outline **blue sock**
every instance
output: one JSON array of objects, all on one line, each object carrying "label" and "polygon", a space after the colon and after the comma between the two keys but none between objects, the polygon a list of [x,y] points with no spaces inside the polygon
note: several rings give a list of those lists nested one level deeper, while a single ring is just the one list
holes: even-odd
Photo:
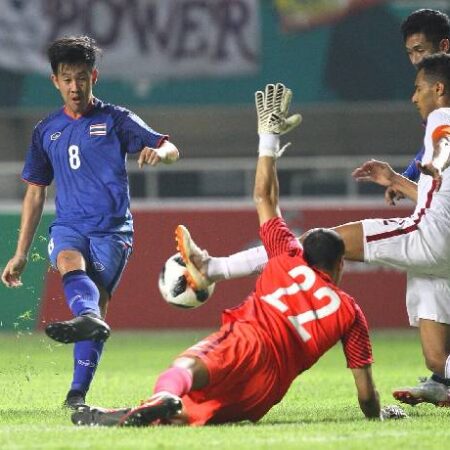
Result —
[{"label": "blue sock", "polygon": [[92,313],[100,317],[99,300],[100,295],[97,287],[93,281],[88,277],[85,271],[81,270],[75,270],[65,274],[62,278],[64,291],[67,303],[74,316],[78,316],[82,314]]},{"label": "blue sock", "polygon": [[90,340],[76,342],[74,346],[74,369],[73,378],[71,386],[71,390],[76,390],[85,393],[88,391],[102,353],[104,343]]}]

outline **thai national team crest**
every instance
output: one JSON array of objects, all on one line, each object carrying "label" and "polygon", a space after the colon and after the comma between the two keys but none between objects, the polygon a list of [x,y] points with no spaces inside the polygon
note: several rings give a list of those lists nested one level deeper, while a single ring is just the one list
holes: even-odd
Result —
[{"label": "thai national team crest", "polygon": [[94,124],[90,125],[90,127],[89,132],[90,136],[105,136],[107,133],[107,127],[106,123],[102,123],[98,124]]}]

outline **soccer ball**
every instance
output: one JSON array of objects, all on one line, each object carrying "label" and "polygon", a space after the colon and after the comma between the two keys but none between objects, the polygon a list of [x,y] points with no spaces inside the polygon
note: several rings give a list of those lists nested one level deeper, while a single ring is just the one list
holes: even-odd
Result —
[{"label": "soccer ball", "polygon": [[186,277],[186,266],[180,254],[178,253],[169,258],[165,263],[159,276],[159,280],[158,284],[160,292],[163,298],[171,305],[182,308],[196,308],[202,305],[209,299],[213,292],[215,287],[214,283],[204,289],[198,290],[194,290],[188,285]]}]

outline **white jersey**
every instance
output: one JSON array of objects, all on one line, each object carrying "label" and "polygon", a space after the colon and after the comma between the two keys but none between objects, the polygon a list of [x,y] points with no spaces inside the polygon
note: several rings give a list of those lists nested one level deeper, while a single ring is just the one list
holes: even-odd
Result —
[{"label": "white jersey", "polygon": [[[442,183],[439,191],[436,191],[432,177],[427,175],[421,174],[418,182],[418,194],[416,207],[412,217],[416,221],[425,242],[429,247],[432,258],[450,268],[450,170],[448,169],[442,173]],[[423,158],[423,164],[432,161],[434,149],[432,137],[435,130],[442,126],[450,125],[450,108],[441,108],[432,112],[428,117],[424,140],[425,151]],[[447,274],[450,275],[450,270]]]},{"label": "white jersey", "polygon": [[[414,215],[418,215],[424,207],[432,210],[430,216],[438,221],[444,221],[447,225],[450,218],[450,200],[448,194],[450,171],[445,170],[442,175],[442,185],[439,191],[433,194],[432,205],[428,205],[430,192],[433,180],[430,176],[421,174],[418,183],[418,199]],[[428,117],[424,140],[424,144],[425,150],[422,162],[427,163],[432,161],[434,149],[432,137],[435,130],[443,126],[450,125],[450,108],[441,108],[432,112]]]},{"label": "white jersey", "polygon": [[[407,295],[407,308],[411,325],[417,325],[420,318],[450,324],[450,252],[450,167],[442,173],[442,183],[438,191],[431,176],[421,174],[418,183],[418,194],[416,207],[411,217],[387,219],[371,219],[362,221],[364,236],[364,257],[366,262],[388,266],[403,270],[408,273]],[[428,117],[424,141],[425,145],[424,163],[430,162],[433,156],[433,134],[436,129],[442,126],[450,125],[450,108],[441,108],[432,112]]]},{"label": "white jersey", "polygon": [[[409,217],[403,218],[367,220],[363,221],[363,226],[365,238],[365,261],[392,266],[412,273],[450,278],[450,168],[444,171],[442,175],[442,183],[438,192],[431,176],[421,174],[418,184],[418,193],[417,204],[413,214]],[[425,145],[424,162],[429,162],[433,155],[432,134],[440,126],[450,125],[450,108],[442,108],[432,112],[428,117],[425,138]]]}]

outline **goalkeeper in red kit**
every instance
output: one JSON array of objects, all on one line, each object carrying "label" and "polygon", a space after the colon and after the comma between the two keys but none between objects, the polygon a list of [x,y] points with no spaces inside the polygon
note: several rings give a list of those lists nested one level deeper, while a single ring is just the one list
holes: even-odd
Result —
[{"label": "goalkeeper in red kit", "polygon": [[[371,373],[372,352],[367,323],[363,313],[352,297],[338,288],[343,270],[344,242],[335,231],[324,229],[312,229],[301,244],[286,224],[279,211],[279,196],[276,161],[286,148],[280,148],[280,135],[285,134],[300,123],[301,115],[287,116],[292,93],[280,83],[267,85],[265,91],[256,92],[256,103],[258,118],[259,150],[254,189],[254,199],[260,223],[259,233],[269,257],[269,261],[256,283],[255,289],[240,306],[223,311],[221,328],[185,351],[157,379],[153,395],[139,406],[133,408],[109,409],[82,407],[71,416],[75,425],[140,426],[163,424],[181,424],[200,425],[244,421],[258,421],[276,404],[280,402],[297,376],[315,364],[326,351],[341,341],[347,362],[354,378],[360,407],[365,417],[376,419],[405,417],[403,411],[397,407],[380,408],[380,401]],[[176,231],[178,247],[185,261],[190,277],[195,277],[196,271],[190,259],[192,248],[196,246],[185,227],[179,225]]]}]

